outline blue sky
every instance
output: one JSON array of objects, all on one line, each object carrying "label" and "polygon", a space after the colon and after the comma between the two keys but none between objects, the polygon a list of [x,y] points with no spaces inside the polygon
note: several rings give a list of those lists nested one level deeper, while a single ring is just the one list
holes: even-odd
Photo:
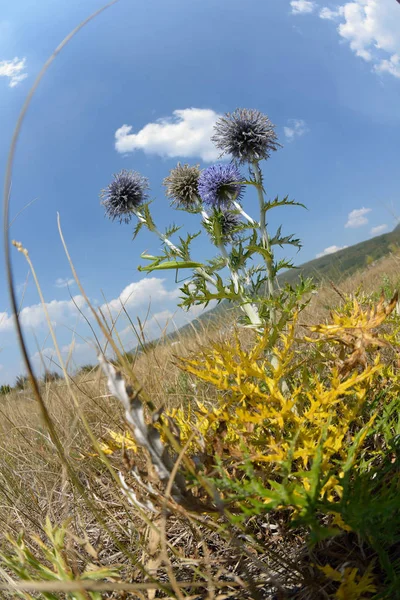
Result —
[{"label": "blue sky", "polygon": [[[67,245],[88,296],[99,306],[106,300],[117,310],[121,293],[133,318],[144,316],[152,300],[147,334],[154,337],[172,316],[178,326],[190,317],[176,311],[177,287],[172,276],[156,275],[143,279],[137,270],[142,250],[157,251],[160,242],[146,233],[131,241],[132,226],[108,222],[99,203],[99,192],[121,168],[137,170],[150,178],[154,215],[161,230],[173,220],[196,232],[197,217],[173,212],[164,196],[162,181],[178,160],[206,166],[216,158],[208,135],[217,116],[238,107],[256,108],[269,115],[284,146],[262,165],[269,197],[288,195],[308,206],[308,212],[298,208],[276,210],[269,225],[273,231],[282,222],[285,231],[301,238],[305,247],[295,258],[297,264],[393,228],[399,215],[398,142],[400,138],[400,5],[394,0],[313,1],[307,0],[192,0],[150,0],[145,3],[122,0],[83,29],[52,64],[31,105],[19,140],[12,185],[11,216],[16,215],[27,203],[34,201],[12,224],[12,236],[27,247],[36,268],[64,356],[75,335],[75,364],[94,362],[94,352],[85,340],[91,340],[91,331],[79,317],[65,285],[72,276],[57,232],[56,213],[60,214]],[[3,174],[12,130],[25,97],[44,61],[69,31],[81,20],[103,4],[99,1],[21,0],[1,8],[0,26],[0,167]],[[5,285],[0,288],[0,382],[12,383],[22,367],[13,332]],[[53,351],[35,287],[30,277],[24,297],[23,321],[32,357],[40,347],[48,357]],[[23,256],[14,251],[13,262],[20,294],[29,269]],[[134,337],[122,320],[119,327],[125,347],[134,346]],[[194,246],[199,257],[212,255],[205,238]],[[81,309],[86,310],[75,283],[69,288]],[[243,203],[250,214],[256,202],[250,193]],[[4,259],[1,255],[0,275],[4,283]]]}]

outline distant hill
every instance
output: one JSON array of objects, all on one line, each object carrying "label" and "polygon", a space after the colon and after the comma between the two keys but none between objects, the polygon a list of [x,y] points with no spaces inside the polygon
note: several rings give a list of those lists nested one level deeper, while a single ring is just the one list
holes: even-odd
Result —
[{"label": "distant hill", "polygon": [[357,271],[365,268],[370,264],[386,256],[391,252],[395,251],[400,248],[400,223],[394,230],[386,234],[380,235],[341,250],[331,254],[326,255],[303,264],[297,268],[283,273],[279,279],[281,283],[295,283],[299,276],[308,277],[313,277],[315,281],[319,281],[330,280],[336,282],[340,281],[348,277]]}]

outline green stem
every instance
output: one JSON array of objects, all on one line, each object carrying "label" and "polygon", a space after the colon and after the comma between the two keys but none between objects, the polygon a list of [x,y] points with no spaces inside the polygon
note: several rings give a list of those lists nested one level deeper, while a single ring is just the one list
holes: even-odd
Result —
[{"label": "green stem", "polygon": [[[264,249],[267,250],[269,257],[265,259],[267,270],[267,286],[268,298],[273,299],[275,279],[273,268],[273,257],[266,225],[266,219],[264,193],[262,182],[262,177],[260,168],[258,162],[254,161],[253,163],[254,173],[258,196],[260,209],[260,229],[262,244]],[[271,309],[271,321],[274,326],[276,320],[275,310]]]},{"label": "green stem", "polygon": [[[216,244],[226,262],[226,266],[229,268],[234,286],[235,293],[237,294],[241,302],[241,307],[248,317],[252,325],[258,327],[262,326],[257,307],[251,303],[248,302],[243,295],[242,291],[242,287],[240,283],[240,277],[237,271],[232,267],[228,252],[222,240],[220,238],[219,243]],[[201,214],[205,223],[209,222],[209,216],[199,202],[198,204],[201,209]]]},{"label": "green stem", "polygon": [[[276,279],[273,270],[273,255],[267,230],[264,194],[261,171],[258,162],[254,160],[253,164],[255,180],[257,189],[260,209],[260,229],[263,248],[267,250],[268,254],[268,258],[265,259],[267,270],[268,298],[273,301],[275,279]],[[270,312],[270,321],[273,328],[277,323],[277,315],[274,307],[271,307]],[[279,364],[276,355],[271,351],[269,355],[272,367],[277,370]],[[289,389],[285,379],[281,378],[280,385],[281,390],[285,396],[289,394]]]},{"label": "green stem", "polygon": [[[234,286],[234,290],[241,303],[241,309],[245,312],[253,326],[258,327],[262,327],[262,322],[259,315],[257,307],[251,303],[247,301],[243,294],[243,289],[240,283],[240,278],[237,270],[233,268],[231,263],[230,258],[219,232],[218,235],[218,242],[216,245],[220,251],[225,261],[227,267],[229,268]],[[203,220],[207,223],[209,220],[209,215],[200,204]]]},{"label": "green stem", "polygon": [[251,303],[244,297],[242,287],[240,284],[239,275],[235,269],[232,266],[229,255],[223,242],[221,242],[217,245],[221,253],[221,254],[225,260],[226,264],[230,271],[234,287],[235,292],[239,299],[241,303],[241,307],[248,317],[252,325],[258,327],[262,327],[262,322],[259,315],[257,307]]}]

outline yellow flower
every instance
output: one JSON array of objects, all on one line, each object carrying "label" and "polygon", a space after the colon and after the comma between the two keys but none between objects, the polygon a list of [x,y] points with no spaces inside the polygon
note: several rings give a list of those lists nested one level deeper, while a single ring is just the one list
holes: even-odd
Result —
[{"label": "yellow flower", "polygon": [[99,445],[102,451],[107,455],[111,455],[115,452],[124,448],[131,451],[136,452],[137,448],[135,441],[129,433],[130,432],[121,433],[113,431],[108,429],[107,431],[110,438],[109,440],[100,443]]},{"label": "yellow flower", "polygon": [[327,578],[340,583],[340,585],[334,596],[337,600],[364,600],[368,597],[364,594],[377,592],[376,586],[373,582],[374,578],[372,572],[373,564],[370,564],[364,574],[360,576],[357,568],[345,568],[343,572],[333,569],[329,564],[322,567],[318,567],[326,576]]}]

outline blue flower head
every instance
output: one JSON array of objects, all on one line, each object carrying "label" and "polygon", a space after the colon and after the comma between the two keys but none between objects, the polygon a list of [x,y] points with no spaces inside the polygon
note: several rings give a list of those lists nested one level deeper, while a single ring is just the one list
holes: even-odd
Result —
[{"label": "blue flower head", "polygon": [[137,208],[148,199],[148,195],[149,183],[147,178],[136,172],[123,169],[123,170],[113,176],[113,181],[101,192],[102,204],[105,208],[106,216],[113,220],[118,219],[121,223],[124,222],[128,223],[132,217],[132,211]]},{"label": "blue flower head", "polygon": [[280,145],[277,140],[274,126],[266,115],[255,109],[237,109],[232,113],[227,113],[217,121],[214,127],[215,133],[212,139],[217,148],[221,150],[223,154],[229,154],[237,163],[242,164],[247,162],[251,163],[260,160],[269,158],[272,151],[276,151]]},{"label": "blue flower head", "polygon": [[227,207],[234,200],[239,199],[245,187],[240,182],[244,180],[237,167],[233,163],[225,165],[219,164],[213,165],[203,170],[200,175],[198,185],[199,194],[203,202],[215,208]]}]

